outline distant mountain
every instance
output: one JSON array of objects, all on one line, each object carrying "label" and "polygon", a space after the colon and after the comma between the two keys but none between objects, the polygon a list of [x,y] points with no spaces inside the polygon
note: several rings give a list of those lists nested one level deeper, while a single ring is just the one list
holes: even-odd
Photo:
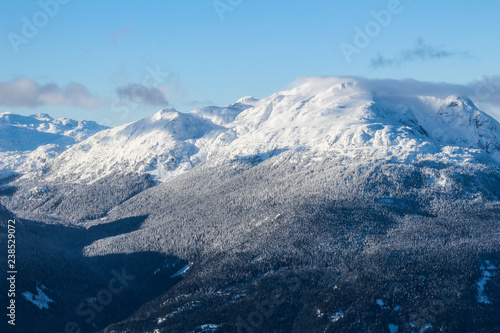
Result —
[{"label": "distant mountain", "polygon": [[40,113],[29,116],[24,116],[15,114],[8,112],[0,113],[0,178],[15,174],[21,174],[29,172],[35,172],[42,169],[47,162],[75,143],[86,139],[92,135],[107,128],[92,121],[78,121],[65,118],[55,119],[46,114]]},{"label": "distant mountain", "polygon": [[222,161],[255,156],[261,159],[282,151],[300,151],[323,155],[339,154],[351,158],[359,158],[370,164],[374,160],[396,160],[400,162],[414,162],[431,159],[438,160],[451,159],[457,162],[490,160],[500,163],[500,126],[498,122],[477,108],[467,97],[453,96],[444,99],[425,96],[388,96],[382,91],[374,91],[366,87],[363,81],[337,78],[310,78],[295,88],[277,93],[262,100],[246,97],[227,107],[206,107],[184,114],[171,109],[165,109],[150,117],[133,123],[104,131],[75,145],[51,162],[45,177],[51,180],[93,180],[117,172],[135,172],[152,174],[158,181],[164,181],[191,169],[207,160],[218,160]]}]

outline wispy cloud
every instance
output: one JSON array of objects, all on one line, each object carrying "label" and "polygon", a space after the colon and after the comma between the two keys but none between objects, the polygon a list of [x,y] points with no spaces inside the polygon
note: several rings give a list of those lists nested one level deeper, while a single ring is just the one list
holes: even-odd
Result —
[{"label": "wispy cloud", "polygon": [[479,108],[493,116],[500,121],[500,75],[492,75],[464,84],[455,84],[435,82],[426,82],[409,79],[405,80],[379,79],[361,79],[364,85],[378,94],[398,96],[434,96],[443,98],[452,95],[460,95],[469,97]]},{"label": "wispy cloud", "polygon": [[125,27],[114,32],[111,36],[111,40],[115,43],[120,39],[125,36],[129,35],[133,35],[133,31],[128,27]]},{"label": "wispy cloud", "polygon": [[61,105],[85,108],[96,108],[100,103],[100,99],[92,95],[85,86],[78,83],[72,82],[62,88],[53,83],[45,85],[41,85],[34,81],[25,77],[20,77],[8,82],[0,82],[0,105],[14,107],[36,107],[44,105]]},{"label": "wispy cloud", "polygon": [[471,82],[466,84],[457,84],[437,82],[431,82],[419,81],[411,79],[400,80],[392,79],[360,79],[364,85],[374,91],[389,95],[404,96],[427,96],[446,97],[452,95],[462,95],[467,96],[478,101],[496,102],[500,103],[500,75],[495,76],[489,76]]},{"label": "wispy cloud", "polygon": [[440,47],[427,43],[420,37],[412,48],[404,49],[397,55],[391,58],[386,57],[379,53],[374,57],[371,60],[370,66],[375,69],[387,67],[401,66],[401,65],[412,62],[424,62],[429,60],[433,60],[457,57],[465,57],[469,55],[465,52],[450,51]]},{"label": "wispy cloud", "polygon": [[[487,113],[500,121],[500,75],[489,75],[467,83],[462,84],[458,84],[442,82],[432,82],[420,81],[412,79],[373,79],[362,77],[317,77],[325,81],[325,87],[331,87],[332,84],[338,84],[351,81],[355,81],[364,89],[371,92],[376,96],[386,96],[390,97],[395,96],[404,97],[431,96],[441,98],[445,98],[453,95],[457,96],[465,96],[471,99],[479,109]],[[292,89],[303,84],[312,77],[298,78],[288,85],[286,89]]]},{"label": "wispy cloud", "polygon": [[136,104],[140,104],[156,106],[160,106],[164,107],[169,105],[168,96],[169,96],[169,92],[167,88],[161,86],[153,87],[147,87],[142,85],[136,84],[129,84],[129,85],[117,88],[116,93],[117,91],[118,96],[122,101]]}]

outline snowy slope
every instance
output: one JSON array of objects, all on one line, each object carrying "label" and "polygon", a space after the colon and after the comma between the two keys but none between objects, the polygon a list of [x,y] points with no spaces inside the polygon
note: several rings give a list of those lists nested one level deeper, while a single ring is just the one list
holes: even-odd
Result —
[{"label": "snowy slope", "polygon": [[453,96],[446,99],[415,96],[401,97],[379,96],[378,92],[367,90],[362,82],[341,80],[337,78],[313,78],[290,90],[275,94],[241,113],[231,125],[238,135],[231,145],[231,152],[235,154],[251,154],[280,149],[306,148],[318,152],[331,152],[355,155],[360,151],[363,158],[377,154],[382,158],[391,157],[406,162],[412,162],[422,154],[427,155],[445,154],[451,150],[462,150],[462,157],[481,154],[473,149],[483,149],[498,162],[500,161],[500,127],[497,121],[480,111],[466,98]]},{"label": "snowy slope", "polygon": [[14,173],[23,173],[37,170],[42,168],[45,163],[59,154],[69,146],[77,142],[81,141],[102,130],[108,128],[91,121],[78,121],[66,118],[54,119],[46,114],[37,114],[29,116],[23,116],[8,112],[0,114],[0,178],[7,176]]},{"label": "snowy slope", "polygon": [[152,116],[133,123],[103,131],[72,147],[55,160],[51,167],[48,179],[55,180],[64,177],[69,179],[92,180],[116,172],[130,172],[149,173],[155,176],[160,180],[165,180],[174,175],[190,169],[201,161],[198,157],[199,153],[198,141],[208,142],[213,141],[224,128],[214,124],[210,121],[188,114],[178,112],[173,109],[163,109]]},{"label": "snowy slope", "polygon": [[246,97],[227,107],[207,107],[194,110],[188,114],[179,113],[173,109],[163,110],[148,118],[123,126],[104,131],[72,147],[54,160],[46,179],[94,180],[114,172],[147,172],[160,181],[165,181],[206,161],[225,161],[237,158],[257,156],[265,158],[278,152],[289,150],[299,153],[307,152],[322,158],[340,155],[369,163],[379,160],[413,163],[425,160],[443,161],[456,163],[481,162],[491,163],[500,162],[500,126],[498,122],[476,108],[467,97],[453,96],[443,99],[425,96],[388,96],[382,91],[373,91],[363,80],[333,77],[303,79],[291,89],[276,93],[262,100]]}]

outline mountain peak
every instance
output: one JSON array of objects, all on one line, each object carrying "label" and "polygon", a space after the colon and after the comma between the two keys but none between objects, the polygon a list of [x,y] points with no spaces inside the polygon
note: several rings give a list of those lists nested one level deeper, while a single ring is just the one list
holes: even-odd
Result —
[{"label": "mountain peak", "polygon": [[447,98],[446,99],[446,107],[451,108],[457,108],[477,110],[477,108],[473,102],[466,96],[460,95],[452,95]]},{"label": "mountain peak", "polygon": [[174,108],[163,108],[152,116],[149,118],[154,121],[163,120],[169,120],[174,118],[178,116],[180,112],[178,111]]},{"label": "mountain peak", "polygon": [[37,113],[30,116],[33,117],[39,120],[46,121],[54,120],[53,119],[49,114],[45,113]]},{"label": "mountain peak", "polygon": [[239,103],[244,104],[251,103],[256,101],[259,99],[257,99],[252,96],[246,96],[237,100],[235,104]]}]

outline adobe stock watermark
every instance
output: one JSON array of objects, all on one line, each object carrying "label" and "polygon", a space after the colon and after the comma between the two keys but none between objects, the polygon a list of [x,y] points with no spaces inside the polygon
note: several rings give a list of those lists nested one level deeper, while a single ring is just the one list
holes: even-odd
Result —
[{"label": "adobe stock watermark", "polygon": [[343,42],[339,44],[341,50],[347,63],[351,63],[353,55],[360,54],[363,50],[369,46],[373,38],[379,36],[382,31],[390,25],[395,15],[398,15],[403,12],[404,7],[402,5],[400,0],[390,0],[387,4],[386,8],[378,11],[373,10],[369,13],[373,19],[366,23],[362,29],[357,25],[354,29],[355,34],[352,43]]},{"label": "adobe stock watermark", "polygon": [[[113,269],[111,273],[114,277],[109,280],[107,287],[98,291],[95,297],[87,299],[76,307],[76,314],[88,324],[91,325],[96,317],[97,313],[102,312],[106,306],[110,305],[113,300],[114,295],[121,293],[129,284],[129,282],[135,279],[136,276],[128,275],[123,267],[120,273]],[[63,333],[75,333],[88,332],[88,329],[82,330],[76,321],[68,321],[65,325]]]},{"label": "adobe stock watermark", "polygon": [[243,0],[214,0],[213,2],[213,6],[218,16],[221,21],[224,21],[224,16],[226,12],[232,12],[235,8],[243,3]]},{"label": "adobe stock watermark", "polygon": [[480,80],[479,80],[475,86],[474,95],[478,101],[483,101],[488,100],[494,94],[500,90],[500,77],[491,75],[489,76],[485,76]]},{"label": "adobe stock watermark", "polygon": [[68,4],[71,0],[41,0],[37,2],[40,10],[36,12],[29,18],[24,15],[21,19],[22,25],[20,34],[13,32],[8,32],[7,37],[13,50],[17,55],[19,52],[19,47],[24,44],[28,44],[30,40],[34,39],[38,35],[39,31],[49,23],[51,19],[55,17],[59,12],[60,6]]}]

